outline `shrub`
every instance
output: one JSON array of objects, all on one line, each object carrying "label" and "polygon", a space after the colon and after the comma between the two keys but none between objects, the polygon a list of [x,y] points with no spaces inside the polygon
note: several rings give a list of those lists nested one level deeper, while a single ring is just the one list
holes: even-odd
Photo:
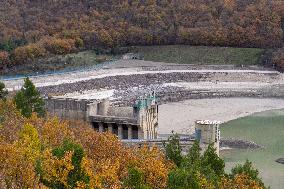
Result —
[{"label": "shrub", "polygon": [[[76,50],[76,46],[76,40],[72,39],[61,39],[51,38],[47,38],[41,41],[41,42],[47,50],[49,52],[52,54],[62,55],[70,53],[75,51]],[[78,43],[80,43],[81,42],[77,42]]]},{"label": "shrub", "polygon": [[41,44],[37,43],[33,43],[25,46],[19,47],[14,50],[14,55],[16,63],[24,63],[30,60],[33,60],[42,57],[46,55],[46,50]]},{"label": "shrub", "polygon": [[7,64],[9,60],[9,53],[6,51],[0,51],[0,67],[5,66],[5,64]]},{"label": "shrub", "polygon": [[280,48],[282,49],[279,49],[275,52],[273,53],[272,62],[277,68],[283,71],[284,69],[284,48]]}]

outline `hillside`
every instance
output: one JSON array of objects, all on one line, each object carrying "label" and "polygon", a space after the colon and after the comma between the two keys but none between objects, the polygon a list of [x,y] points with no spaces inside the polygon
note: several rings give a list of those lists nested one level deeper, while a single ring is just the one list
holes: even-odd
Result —
[{"label": "hillside", "polygon": [[0,69],[17,65],[24,65],[28,62],[36,62],[39,58],[72,53],[84,50],[95,50],[99,52],[113,53],[117,47],[126,46],[157,45],[167,45],[172,44],[247,47],[268,48],[281,47],[283,42],[283,33],[282,28],[284,17],[283,13],[284,5],[283,1],[273,0],[187,0],[139,0],[135,1],[123,0],[31,0],[18,1],[6,0],[0,2]]}]

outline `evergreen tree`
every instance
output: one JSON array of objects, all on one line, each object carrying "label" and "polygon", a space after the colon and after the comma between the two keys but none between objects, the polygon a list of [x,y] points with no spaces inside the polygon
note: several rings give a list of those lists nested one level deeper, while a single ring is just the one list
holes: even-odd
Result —
[{"label": "evergreen tree", "polygon": [[[214,147],[213,144],[210,144],[206,150],[201,158],[201,164],[203,168],[211,170],[217,177],[223,176],[225,172],[224,170],[225,166],[225,162],[217,155]],[[210,173],[205,171],[203,172],[205,175]]]},{"label": "evergreen tree", "polygon": [[45,112],[44,106],[44,102],[42,98],[41,99],[40,94],[32,82],[29,78],[26,78],[24,81],[24,85],[14,98],[14,101],[16,105],[17,109],[19,109],[20,110],[22,115],[28,118],[31,117],[32,113],[34,112],[38,114],[40,116],[44,116]]},{"label": "evergreen tree", "polygon": [[170,136],[168,140],[168,144],[164,144],[167,159],[172,160],[178,167],[181,166],[181,165],[183,161],[182,150],[180,144],[180,139],[178,135],[176,134],[174,134]]},{"label": "evergreen tree", "polygon": [[201,153],[201,149],[200,147],[198,139],[197,141],[196,139],[192,147],[190,148],[188,153],[186,157],[185,166],[190,167],[197,169],[201,168],[200,167],[201,162],[200,161],[201,155],[200,151]]},{"label": "evergreen tree", "polygon": [[231,173],[229,176],[232,178],[233,178],[237,175],[244,174],[248,176],[251,179],[255,181],[261,186],[264,188],[265,188],[264,184],[259,176],[259,171],[253,167],[252,162],[251,162],[248,160],[246,160],[246,161],[243,165],[239,164],[232,168]]},{"label": "evergreen tree", "polygon": [[5,88],[5,84],[1,82],[0,83],[0,100],[6,100],[8,93],[7,89]]}]

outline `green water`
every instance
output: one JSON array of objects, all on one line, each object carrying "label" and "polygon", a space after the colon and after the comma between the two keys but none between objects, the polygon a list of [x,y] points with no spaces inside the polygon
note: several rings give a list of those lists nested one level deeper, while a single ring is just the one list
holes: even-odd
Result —
[{"label": "green water", "polygon": [[226,163],[226,167],[228,171],[237,163],[243,163],[247,159],[253,162],[256,168],[258,168],[264,181],[267,185],[271,186],[271,189],[279,189],[284,188],[284,164],[279,164],[274,161],[279,158],[284,158],[284,110],[274,110],[255,114],[251,116],[246,117],[231,121],[221,125],[221,136],[225,138],[235,138],[253,141],[265,147],[264,149],[258,150],[233,150],[220,152],[222,157]]}]

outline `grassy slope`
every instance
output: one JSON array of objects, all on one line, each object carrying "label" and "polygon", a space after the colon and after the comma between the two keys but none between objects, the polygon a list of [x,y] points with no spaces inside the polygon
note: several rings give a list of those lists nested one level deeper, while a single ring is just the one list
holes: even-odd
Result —
[{"label": "grassy slope", "polygon": [[231,152],[223,153],[223,156],[228,166],[229,167],[236,163],[240,163],[245,161],[247,159],[251,160],[260,171],[265,182],[270,185],[274,189],[281,188],[284,184],[284,165],[276,163],[275,160],[279,158],[284,157],[284,146],[283,148],[284,140],[284,110],[276,110],[272,111],[260,113],[244,118],[239,119],[223,124],[221,128],[221,136],[227,138],[237,138],[254,141],[259,144],[263,145],[266,148],[262,150],[249,151],[245,150],[235,150]]},{"label": "grassy slope", "polygon": [[84,51],[82,52],[74,53],[62,56],[63,55],[59,55],[47,58],[40,59],[33,62],[27,63],[28,64],[18,66],[13,68],[13,70],[7,70],[6,73],[0,73],[0,75],[8,75],[8,76],[20,74],[21,75],[29,74],[46,73],[51,73],[55,71],[59,71],[68,70],[72,71],[81,68],[86,68],[90,67],[95,66],[100,63],[114,58],[114,56],[108,55],[98,55],[93,51]]},{"label": "grassy slope", "polygon": [[263,49],[249,48],[243,48],[221,47],[192,46],[176,45],[169,46],[149,46],[137,47],[138,52],[142,54],[145,60],[149,60],[153,61],[174,63],[189,64],[227,64],[242,65],[240,64],[247,65],[253,65],[258,64],[261,56],[264,50]]},{"label": "grassy slope", "polygon": [[[258,64],[261,56],[264,50],[263,49],[245,48],[219,47],[193,46],[177,45],[170,46],[152,46],[134,47],[135,50],[144,55],[144,59],[152,61],[187,64],[212,64],[219,65],[217,64],[252,65]],[[20,74],[21,75],[30,74],[51,73],[55,71],[66,70],[75,70],[81,68],[88,68],[94,66],[99,63],[112,59],[116,59],[120,56],[104,55],[98,55],[93,51],[85,51],[62,56],[61,55],[37,60],[24,65],[21,65],[5,71],[0,72],[0,75],[4,75],[8,76]]]}]

